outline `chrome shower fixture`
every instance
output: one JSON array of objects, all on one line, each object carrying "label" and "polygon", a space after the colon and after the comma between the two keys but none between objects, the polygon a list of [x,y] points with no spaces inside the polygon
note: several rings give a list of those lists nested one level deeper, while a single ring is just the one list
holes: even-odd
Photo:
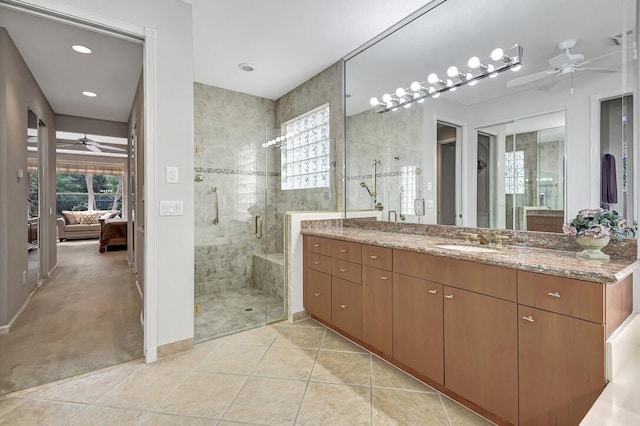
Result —
[{"label": "chrome shower fixture", "polygon": [[376,194],[372,193],[367,184],[364,181],[360,183],[360,186],[366,189],[370,197],[374,197],[375,195]]},{"label": "chrome shower fixture", "polygon": [[205,178],[204,175],[200,174],[196,174],[194,178],[194,181],[197,182],[203,182]]}]

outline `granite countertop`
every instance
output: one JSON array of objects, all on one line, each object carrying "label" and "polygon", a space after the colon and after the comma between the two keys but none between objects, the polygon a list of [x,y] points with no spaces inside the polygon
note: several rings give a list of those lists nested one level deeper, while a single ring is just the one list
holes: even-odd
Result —
[{"label": "granite countertop", "polygon": [[325,229],[315,228],[302,229],[304,234],[397,249],[401,249],[433,255],[545,274],[607,284],[616,282],[640,268],[640,261],[626,258],[616,258],[612,256],[609,261],[601,261],[576,258],[576,252],[505,244],[504,248],[496,249],[493,244],[484,247],[496,250],[496,252],[467,252],[437,247],[441,245],[471,245],[478,246],[477,242],[467,243],[462,239],[436,237],[383,230],[375,230],[347,227],[330,227]]}]

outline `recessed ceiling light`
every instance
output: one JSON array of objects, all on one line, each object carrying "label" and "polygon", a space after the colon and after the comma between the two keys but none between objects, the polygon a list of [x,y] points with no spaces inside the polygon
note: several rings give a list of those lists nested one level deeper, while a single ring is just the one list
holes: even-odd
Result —
[{"label": "recessed ceiling light", "polygon": [[81,93],[85,96],[90,97],[95,97],[98,95],[94,92],[88,91],[84,91]]},{"label": "recessed ceiling light", "polygon": [[81,53],[86,54],[92,53],[92,50],[89,48],[85,46],[81,45],[73,45],[72,48],[74,50],[77,52]]},{"label": "recessed ceiling light", "polygon": [[246,63],[241,63],[237,66],[242,70],[248,72],[250,72],[254,70],[255,68],[252,64]]}]

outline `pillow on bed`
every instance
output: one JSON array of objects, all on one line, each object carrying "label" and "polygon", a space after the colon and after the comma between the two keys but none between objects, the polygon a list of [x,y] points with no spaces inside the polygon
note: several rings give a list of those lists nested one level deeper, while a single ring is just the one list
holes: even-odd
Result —
[{"label": "pillow on bed", "polygon": [[82,212],[81,215],[81,224],[97,224],[98,222],[98,213],[96,212]]}]

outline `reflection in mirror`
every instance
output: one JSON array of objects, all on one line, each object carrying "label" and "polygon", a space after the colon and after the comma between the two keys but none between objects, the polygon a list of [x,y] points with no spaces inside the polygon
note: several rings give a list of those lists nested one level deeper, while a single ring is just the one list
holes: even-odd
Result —
[{"label": "reflection in mirror", "polygon": [[[346,124],[346,210],[375,207],[362,181],[371,189],[373,159],[383,159],[375,201],[383,206],[381,220],[394,220],[394,200],[399,199],[398,190],[390,187],[386,173],[395,173],[387,153],[395,149],[417,153],[413,165],[422,171],[415,180],[417,206],[425,205],[424,216],[407,216],[407,220],[425,223],[443,223],[444,194],[451,194],[451,179],[440,176],[438,167],[442,160],[438,140],[438,122],[460,123],[459,153],[453,165],[457,188],[455,213],[457,225],[517,229],[546,228],[533,220],[558,222],[584,208],[600,205],[600,157],[609,152],[615,156],[618,179],[618,203],[612,203],[630,219],[636,219],[629,175],[625,192],[622,181],[622,167],[632,174],[633,138],[624,136],[622,118],[615,118],[604,105],[601,112],[595,99],[605,101],[623,93],[633,94],[635,75],[634,51],[636,2],[632,0],[541,0],[534,2],[516,2],[505,0],[477,3],[460,0],[434,1],[416,18],[379,38],[377,42],[350,56],[345,62]],[[522,46],[522,68],[514,67],[495,76],[485,70],[509,60],[505,52],[513,45]],[[513,175],[516,182],[508,187],[505,181],[506,159],[516,163],[519,150],[525,152],[523,176]],[[530,127],[523,118],[543,117],[552,111],[564,117],[561,124]],[[617,131],[601,136],[600,116]],[[392,105],[371,104],[371,98],[383,99],[383,95]],[[518,186],[518,177],[525,178],[524,189]],[[468,74],[474,78],[484,71],[486,75],[472,82]],[[498,123],[511,128],[491,129]],[[493,52],[499,47],[503,48],[503,56]],[[623,148],[628,154],[623,166]]]},{"label": "reflection in mirror", "polygon": [[33,111],[28,110],[27,149],[28,166],[26,183],[27,205],[27,237],[28,265],[26,283],[30,288],[34,288],[38,284],[39,278],[39,218],[40,214],[39,209],[40,202],[39,185],[39,162],[38,143],[39,145],[38,119]]},{"label": "reflection in mirror", "polygon": [[477,165],[477,227],[484,227],[549,232],[562,232],[562,225],[564,221],[564,167],[565,145],[565,111],[535,116],[477,129],[478,160]]}]

